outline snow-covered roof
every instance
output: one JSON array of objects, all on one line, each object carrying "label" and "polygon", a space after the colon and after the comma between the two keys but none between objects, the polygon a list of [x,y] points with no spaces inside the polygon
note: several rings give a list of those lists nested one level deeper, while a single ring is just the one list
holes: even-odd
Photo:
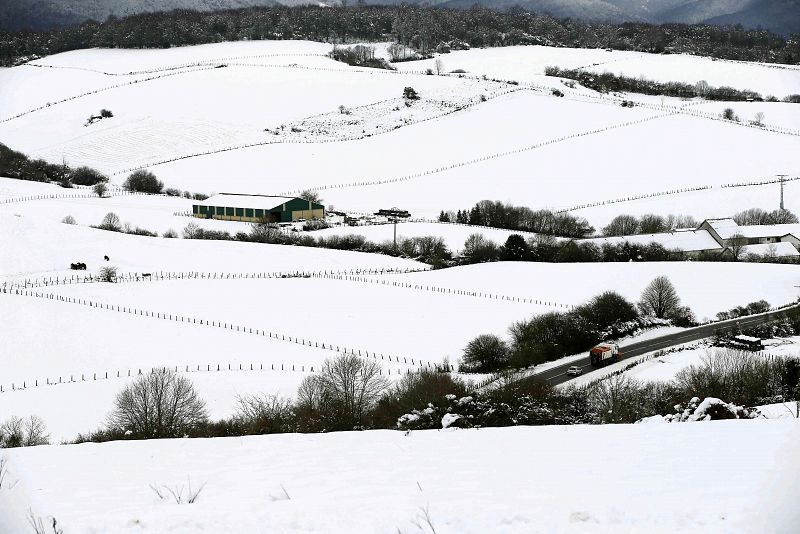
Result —
[{"label": "snow-covered roof", "polygon": [[601,246],[606,243],[617,244],[625,242],[634,243],[642,245],[646,245],[654,242],[663,246],[668,249],[673,249],[681,250],[685,252],[692,252],[708,250],[722,250],[723,248],[711,235],[707,230],[676,230],[671,232],[599,238],[595,238],[583,240],[585,242],[591,242]]},{"label": "snow-covered roof", "polygon": [[294,199],[294,197],[263,195],[252,195],[228,193],[220,193],[210,197],[203,201],[196,202],[196,205],[227,207],[234,207],[270,210],[284,203]]},{"label": "snow-covered roof", "polygon": [[782,237],[790,233],[800,238],[800,224],[749,225],[745,226],[739,226],[733,219],[727,218],[725,219],[710,219],[705,222],[718,233],[721,239],[726,240],[737,234],[750,238],[777,237]]},{"label": "snow-covered roof", "polygon": [[777,243],[763,244],[756,244],[743,246],[741,250],[743,255],[752,254],[760,256],[787,257],[796,257],[800,256],[800,251],[797,250],[792,243],[786,242],[775,242]]}]

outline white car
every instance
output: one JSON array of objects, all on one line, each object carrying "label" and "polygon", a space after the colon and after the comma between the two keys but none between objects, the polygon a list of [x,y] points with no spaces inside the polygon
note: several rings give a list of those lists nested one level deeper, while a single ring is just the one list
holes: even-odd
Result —
[{"label": "white car", "polygon": [[571,376],[578,376],[582,374],[582,370],[580,367],[576,366],[572,366],[568,369],[567,374]]}]

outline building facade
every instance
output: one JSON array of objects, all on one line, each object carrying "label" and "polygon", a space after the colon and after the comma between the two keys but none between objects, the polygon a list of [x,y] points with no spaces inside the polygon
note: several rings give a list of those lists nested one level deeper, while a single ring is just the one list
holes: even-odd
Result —
[{"label": "building facade", "polygon": [[291,222],[302,220],[323,219],[325,215],[324,205],[296,197],[271,196],[267,195],[250,195],[221,193],[194,204],[192,212],[193,217],[256,223],[264,221],[274,223]]}]

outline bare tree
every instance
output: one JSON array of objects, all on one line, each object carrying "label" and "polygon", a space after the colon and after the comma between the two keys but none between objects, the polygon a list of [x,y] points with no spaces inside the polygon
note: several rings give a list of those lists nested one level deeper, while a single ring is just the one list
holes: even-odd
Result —
[{"label": "bare tree", "polygon": [[438,58],[434,61],[435,69],[437,75],[441,75],[444,71],[444,65],[442,60]]},{"label": "bare tree", "polygon": [[194,222],[189,222],[183,231],[183,239],[193,239],[197,238],[200,232],[200,227]]},{"label": "bare tree", "polygon": [[111,429],[122,430],[137,438],[155,438],[178,437],[194,427],[207,421],[208,417],[205,403],[198,395],[189,379],[170,370],[158,369],[141,376],[116,395],[113,412],[108,417],[107,426]]},{"label": "bare tree", "polygon": [[656,278],[646,287],[641,296],[639,307],[642,313],[660,318],[668,318],[675,314],[680,305],[680,300],[673,285],[666,276],[660,276]]},{"label": "bare tree", "polygon": [[616,236],[633,235],[638,233],[640,228],[640,223],[636,217],[629,215],[618,215],[605,227],[602,230],[604,236]]},{"label": "bare tree", "polygon": [[733,233],[728,240],[728,247],[732,253],[733,259],[738,261],[741,257],[745,247],[748,243],[748,239],[744,235],[740,233]]},{"label": "bare tree", "polygon": [[98,197],[103,198],[108,189],[105,183],[103,182],[99,182],[94,186],[93,190],[95,194],[97,194]]},{"label": "bare tree", "polygon": [[106,267],[101,268],[99,272],[99,276],[100,280],[106,282],[111,283],[115,283],[117,280],[117,267],[106,266]]},{"label": "bare tree", "polygon": [[321,197],[318,191],[309,189],[305,189],[307,190],[302,191],[298,197],[299,198],[316,203],[321,204],[323,199]]},{"label": "bare tree", "polygon": [[363,359],[350,353],[325,361],[319,374],[305,378],[298,390],[298,407],[302,410],[317,412],[331,430],[343,430],[363,427],[367,413],[374,407],[381,395],[388,387],[388,381],[382,374],[380,365],[375,361]]},{"label": "bare tree", "polygon": [[710,89],[710,86],[707,81],[703,80],[699,80],[695,85],[695,90],[698,96],[705,97],[708,93]]},{"label": "bare tree", "polygon": [[48,444],[49,438],[44,421],[37,416],[32,415],[27,418],[23,418],[12,416],[0,426],[0,448],[24,447]]},{"label": "bare tree", "polygon": [[763,112],[757,112],[754,117],[753,124],[760,126],[764,123],[763,122],[765,115]]},{"label": "bare tree", "polygon": [[104,217],[99,227],[102,229],[112,231],[120,231],[122,227],[121,222],[118,216],[112,212],[108,212]]}]

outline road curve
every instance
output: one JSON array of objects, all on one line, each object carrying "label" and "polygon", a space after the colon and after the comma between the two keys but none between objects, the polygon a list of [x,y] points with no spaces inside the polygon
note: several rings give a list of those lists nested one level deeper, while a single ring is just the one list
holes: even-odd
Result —
[{"label": "road curve", "polygon": [[[789,311],[800,308],[800,303],[795,305],[766,313],[707,324],[663,336],[625,345],[620,347],[621,357],[620,361],[645,354],[654,351],[713,336],[714,334],[761,325],[781,318]],[[587,350],[587,356],[525,377],[519,381],[536,380],[543,380],[552,385],[560,384],[576,378],[566,374],[570,366],[579,366],[585,375],[596,371],[601,368],[591,366]]]}]

